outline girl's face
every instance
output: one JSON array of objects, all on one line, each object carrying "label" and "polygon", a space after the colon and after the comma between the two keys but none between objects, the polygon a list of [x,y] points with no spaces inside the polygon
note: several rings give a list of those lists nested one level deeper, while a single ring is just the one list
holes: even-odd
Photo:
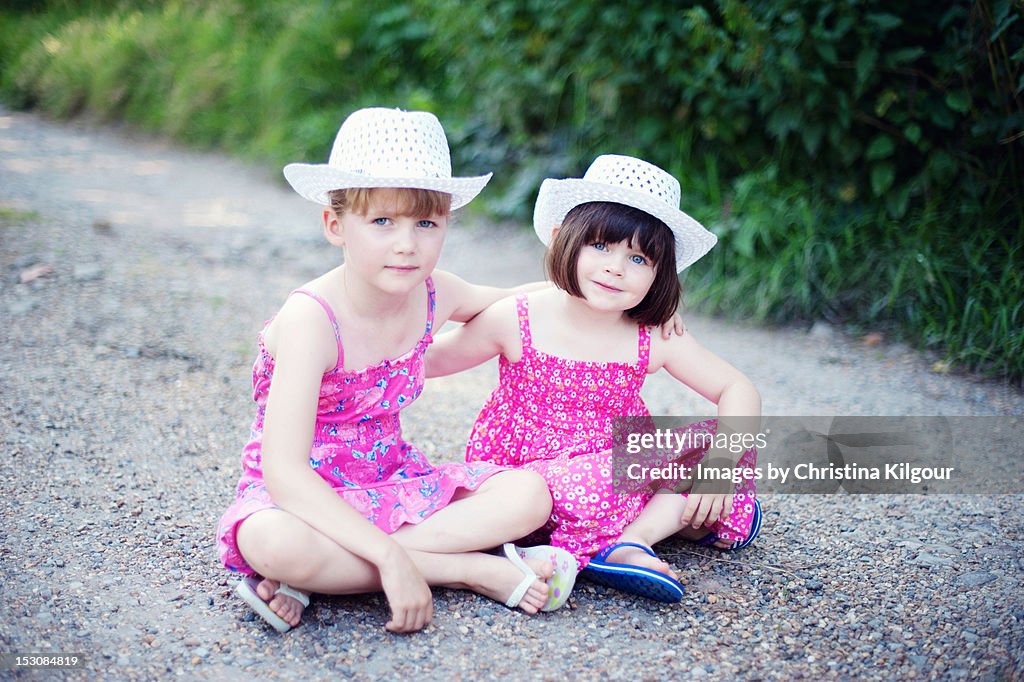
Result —
[{"label": "girl's face", "polygon": [[613,311],[624,311],[635,307],[645,298],[653,283],[656,272],[654,262],[627,240],[614,243],[597,242],[581,247],[577,261],[577,281],[586,301],[595,309]]},{"label": "girl's face", "polygon": [[348,211],[339,216],[331,209],[325,210],[325,223],[329,242],[344,248],[346,269],[385,293],[407,294],[421,284],[433,271],[440,256],[448,224],[448,215],[411,216],[403,214],[392,191],[385,189],[373,190],[365,214]]}]

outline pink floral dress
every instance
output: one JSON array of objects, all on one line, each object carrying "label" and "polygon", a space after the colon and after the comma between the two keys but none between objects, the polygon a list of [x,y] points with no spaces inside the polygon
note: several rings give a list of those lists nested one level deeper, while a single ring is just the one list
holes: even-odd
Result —
[{"label": "pink floral dress", "polygon": [[[489,463],[431,465],[419,449],[402,439],[399,413],[421,394],[425,379],[423,356],[431,338],[436,298],[431,278],[426,279],[428,312],[425,332],[413,349],[404,355],[358,371],[344,371],[341,337],[337,319],[326,301],[314,293],[299,289],[295,293],[313,298],[322,306],[334,329],[338,347],[338,365],[323,375],[309,465],[348,503],[372,523],[389,534],[404,524],[417,524],[448,504],[459,487],[473,490],[503,468]],[[242,470],[235,500],[220,519],[217,535],[220,556],[226,568],[251,575],[255,573],[239,552],[236,537],[238,525],[255,512],[276,508],[265,487],[261,467],[261,445],[265,410],[275,362],[264,346],[263,331],[258,338],[259,353],[253,368],[254,399],[258,406],[249,441],[242,453]]]},{"label": "pink floral dress", "polygon": [[[465,454],[467,462],[488,462],[536,471],[546,479],[552,494],[553,512],[539,539],[573,553],[582,569],[597,552],[617,540],[625,527],[635,520],[652,495],[652,491],[628,492],[613,483],[613,419],[617,417],[646,417],[650,414],[639,393],[647,374],[650,351],[650,328],[639,326],[637,363],[609,363],[572,360],[550,355],[533,347],[529,321],[527,295],[516,297],[523,357],[514,364],[502,356],[499,362],[499,383],[475,422]],[[755,495],[753,482],[743,478],[734,491],[733,514],[709,528],[722,539],[746,540],[752,525]],[[690,449],[663,459],[691,467],[703,458],[706,449]],[[715,433],[715,419],[692,424],[687,428]],[[755,450],[744,452],[738,466],[755,467]],[[647,465],[659,464],[645,459]]]}]

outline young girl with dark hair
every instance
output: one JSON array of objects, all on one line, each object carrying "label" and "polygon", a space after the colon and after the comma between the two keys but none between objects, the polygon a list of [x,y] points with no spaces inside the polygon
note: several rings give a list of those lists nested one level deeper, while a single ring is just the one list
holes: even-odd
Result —
[{"label": "young girl with dark hair", "polygon": [[553,510],[544,530],[552,545],[572,552],[585,577],[616,588],[666,602],[679,602],[684,592],[670,566],[656,556],[650,546],[674,534],[724,550],[745,548],[759,532],[761,515],[752,480],[741,478],[730,491],[708,492],[689,481],[649,481],[630,486],[613,475],[617,465],[612,456],[616,419],[634,417],[645,425],[650,415],[639,393],[646,376],[662,369],[718,406],[718,417],[683,428],[692,447],[655,454],[658,464],[724,463],[728,467],[755,467],[755,451],[734,452],[716,445],[715,434],[737,433],[760,419],[760,396],[751,382],[740,372],[696,342],[691,333],[666,337],[650,331],[673,317],[680,298],[679,272],[713,248],[717,238],[681,210],[679,183],[662,169],[630,156],[599,156],[582,179],[544,180],[535,209],[534,228],[548,247],[547,268],[554,287],[498,301],[464,326],[439,337],[427,353],[427,376],[450,374],[500,355],[500,381],[475,423],[467,449],[467,461],[493,463],[535,471],[543,476],[552,492]]}]

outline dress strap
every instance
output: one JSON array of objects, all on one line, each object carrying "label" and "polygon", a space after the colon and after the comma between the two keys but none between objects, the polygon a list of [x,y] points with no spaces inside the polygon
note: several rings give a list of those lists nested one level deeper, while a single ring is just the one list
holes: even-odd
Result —
[{"label": "dress strap", "polygon": [[520,332],[523,348],[532,347],[532,339],[529,320],[527,293],[521,293],[516,296],[516,300]]},{"label": "dress strap", "polygon": [[638,327],[638,365],[645,373],[649,365],[651,338],[651,328],[641,323]]},{"label": "dress strap", "polygon": [[434,318],[436,303],[436,293],[432,277],[428,276],[425,281],[428,297],[427,320],[425,334],[429,336],[431,334],[434,322]]},{"label": "dress strap", "polygon": [[[340,332],[339,324],[335,315],[332,309],[325,299],[310,290],[300,288],[294,290],[292,294],[303,294],[313,299],[320,304],[326,313],[332,326],[336,338],[337,348],[337,362],[336,367],[343,367],[343,350]],[[428,318],[428,327],[430,322]]]}]

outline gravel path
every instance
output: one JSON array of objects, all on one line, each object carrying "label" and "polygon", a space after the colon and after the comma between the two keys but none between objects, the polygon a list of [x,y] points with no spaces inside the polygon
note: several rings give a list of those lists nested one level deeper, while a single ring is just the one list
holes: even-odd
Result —
[{"label": "gravel path", "polygon": [[[605,679],[1019,679],[1024,675],[1023,496],[767,495],[765,530],[753,549],[727,556],[675,542],[658,546],[680,571],[688,593],[681,605],[657,605],[582,583],[567,609],[531,618],[469,593],[436,590],[434,623],[421,634],[397,637],[383,632],[387,604],[381,596],[316,598],[299,629],[279,637],[230,594],[234,581],[218,564],[212,538],[215,522],[230,500],[251,413],[249,375],[256,331],[294,286],[330,267],[336,257],[317,232],[317,209],[295,196],[272,174],[215,156],[183,151],[120,131],[48,123],[32,116],[0,110],[0,441],[5,460],[0,485],[0,652],[76,652],[86,656],[85,669],[58,674],[69,679],[307,679],[336,678]],[[895,345],[868,345],[828,330],[766,330],[688,316],[690,331],[750,375],[762,391],[766,413],[780,415],[1023,415],[1024,394],[1005,385],[931,371],[932,359]],[[526,230],[491,226],[468,214],[452,232],[443,265],[474,281],[509,284],[540,276],[540,248]],[[494,378],[493,366],[429,383],[426,395],[407,414],[409,435],[439,458],[458,459],[470,425]],[[697,414],[709,407],[667,381],[651,381],[646,391],[654,413]],[[48,673],[19,671],[16,678],[39,678]]]}]

